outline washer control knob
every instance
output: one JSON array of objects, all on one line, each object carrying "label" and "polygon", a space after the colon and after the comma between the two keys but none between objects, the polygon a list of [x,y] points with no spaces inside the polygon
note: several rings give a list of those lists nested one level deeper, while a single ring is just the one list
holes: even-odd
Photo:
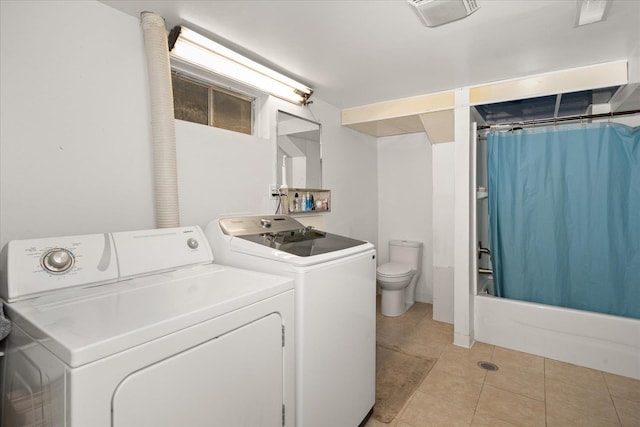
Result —
[{"label": "washer control knob", "polygon": [[42,265],[44,269],[52,273],[64,273],[68,271],[73,267],[75,260],[71,252],[62,248],[56,248],[48,251],[42,256]]},{"label": "washer control knob", "polygon": [[199,246],[199,242],[194,238],[189,238],[187,241],[187,245],[192,249],[197,249]]},{"label": "washer control knob", "polygon": [[272,225],[270,220],[268,219],[261,219],[260,222],[262,228],[270,228],[271,226]]}]

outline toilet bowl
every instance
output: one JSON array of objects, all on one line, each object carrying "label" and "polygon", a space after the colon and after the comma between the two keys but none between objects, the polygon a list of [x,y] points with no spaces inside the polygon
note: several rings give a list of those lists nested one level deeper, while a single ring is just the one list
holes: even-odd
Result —
[{"label": "toilet bowl", "polygon": [[389,252],[390,262],[380,265],[376,271],[376,280],[382,291],[381,302],[381,312],[384,316],[395,317],[402,315],[412,306],[415,301],[415,286],[421,271],[422,249],[422,243],[418,242],[393,240],[389,242]]},{"label": "toilet bowl", "polygon": [[384,316],[394,317],[402,315],[408,308],[405,299],[405,290],[408,286],[415,275],[415,271],[408,264],[392,263],[384,264],[377,268],[377,284],[382,288],[381,311]]}]

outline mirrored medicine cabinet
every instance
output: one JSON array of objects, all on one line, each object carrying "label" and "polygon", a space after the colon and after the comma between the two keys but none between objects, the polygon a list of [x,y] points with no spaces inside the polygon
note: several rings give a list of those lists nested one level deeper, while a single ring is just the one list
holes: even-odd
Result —
[{"label": "mirrored medicine cabinet", "polygon": [[322,188],[322,168],[320,130],[320,124],[279,110],[277,116],[277,158],[276,162],[277,182],[278,189],[284,184],[290,188]]}]

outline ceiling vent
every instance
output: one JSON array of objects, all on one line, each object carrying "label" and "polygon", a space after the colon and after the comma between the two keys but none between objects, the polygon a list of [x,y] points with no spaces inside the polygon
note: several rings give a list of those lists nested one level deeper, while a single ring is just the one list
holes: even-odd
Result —
[{"label": "ceiling vent", "polygon": [[406,0],[411,4],[424,25],[430,27],[435,27],[464,18],[480,8],[476,0]]}]

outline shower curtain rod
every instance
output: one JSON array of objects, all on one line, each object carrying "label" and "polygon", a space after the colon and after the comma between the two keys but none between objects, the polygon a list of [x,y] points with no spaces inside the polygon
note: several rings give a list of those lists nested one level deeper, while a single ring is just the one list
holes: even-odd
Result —
[{"label": "shower curtain rod", "polygon": [[477,130],[491,129],[501,127],[534,126],[538,124],[556,123],[560,122],[584,120],[598,118],[609,118],[617,116],[640,114],[640,109],[626,111],[594,114],[569,116],[546,119],[539,119],[516,122],[501,123],[490,125],[481,125],[477,126]]}]

